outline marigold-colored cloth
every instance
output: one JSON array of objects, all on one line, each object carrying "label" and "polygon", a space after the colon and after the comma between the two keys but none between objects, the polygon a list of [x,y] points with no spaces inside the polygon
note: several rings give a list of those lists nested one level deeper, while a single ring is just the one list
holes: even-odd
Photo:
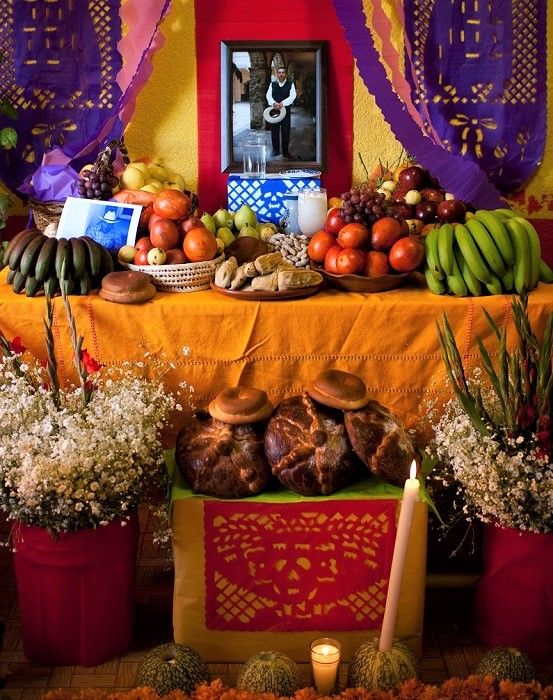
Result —
[{"label": "marigold-colored cloth", "polygon": [[[152,301],[137,305],[114,304],[99,298],[97,294],[70,298],[84,346],[97,361],[108,365],[126,360],[140,361],[146,352],[164,352],[177,366],[164,377],[168,388],[175,389],[182,380],[195,389],[191,397],[198,407],[206,404],[220,389],[241,383],[264,388],[273,404],[302,391],[320,371],[332,367],[358,373],[366,383],[372,396],[408,423],[416,422],[425,411],[428,399],[443,400],[451,396],[439,349],[435,325],[445,310],[465,361],[472,367],[481,364],[475,338],[480,334],[494,356],[497,346],[481,310],[485,307],[500,326],[511,322],[510,296],[466,298],[433,295],[427,289],[408,287],[383,293],[363,294],[327,290],[309,298],[277,302],[255,302],[232,299],[211,291],[188,293],[157,293]],[[45,310],[44,299],[16,295],[5,283],[6,270],[0,273],[0,328],[9,339],[21,335],[23,344],[39,357],[45,356],[42,320]],[[56,340],[61,374],[73,376],[70,337],[60,298],[54,299]],[[538,332],[542,332],[548,312],[553,311],[553,287],[542,284],[529,295],[529,315]],[[167,442],[173,447],[179,417]],[[511,347],[515,340],[514,330],[508,334]],[[186,387],[184,403],[189,395]]]}]

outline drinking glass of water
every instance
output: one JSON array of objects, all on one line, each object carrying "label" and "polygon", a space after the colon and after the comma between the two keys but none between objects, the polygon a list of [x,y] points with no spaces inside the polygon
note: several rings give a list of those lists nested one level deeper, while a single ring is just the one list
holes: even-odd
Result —
[{"label": "drinking glass of water", "polygon": [[266,164],[267,146],[264,134],[251,134],[244,139],[243,144],[243,172],[244,176],[254,178],[266,178]]},{"label": "drinking glass of water", "polygon": [[326,189],[319,187],[313,187],[300,190],[298,198],[298,225],[301,233],[309,237],[324,227],[327,213],[327,196]]}]

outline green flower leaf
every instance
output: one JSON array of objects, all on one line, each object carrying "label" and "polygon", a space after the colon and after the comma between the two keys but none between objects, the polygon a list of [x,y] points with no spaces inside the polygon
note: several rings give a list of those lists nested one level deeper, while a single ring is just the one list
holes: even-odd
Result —
[{"label": "green flower leaf", "polygon": [[0,100],[0,113],[5,116],[11,119],[17,119],[18,114],[16,108],[6,99],[4,98]]},{"label": "green flower leaf", "polygon": [[0,148],[8,150],[15,147],[17,143],[17,132],[12,127],[7,127],[0,130]]}]

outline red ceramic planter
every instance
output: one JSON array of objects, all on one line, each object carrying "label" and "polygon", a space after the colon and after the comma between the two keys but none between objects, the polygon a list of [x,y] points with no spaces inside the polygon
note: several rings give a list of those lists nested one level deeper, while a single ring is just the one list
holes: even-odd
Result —
[{"label": "red ceramic planter", "polygon": [[44,665],[97,665],[116,655],[124,653],[130,645],[133,624],[136,560],[139,532],[138,516],[133,516],[124,528],[117,520],[104,527],[60,534],[56,541],[45,529],[18,523],[14,529],[14,564],[22,621],[22,635],[25,655],[30,661]]},{"label": "red ceramic planter", "polygon": [[476,587],[476,631],[482,642],[489,646],[507,645],[521,648],[537,661],[550,659],[553,655],[553,533],[539,534],[488,525],[484,529],[483,552],[483,574]]}]

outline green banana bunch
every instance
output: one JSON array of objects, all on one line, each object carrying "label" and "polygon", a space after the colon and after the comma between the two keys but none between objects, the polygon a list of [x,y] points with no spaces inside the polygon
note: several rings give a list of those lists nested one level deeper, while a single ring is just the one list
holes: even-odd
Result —
[{"label": "green banana bunch", "polygon": [[16,293],[24,292],[28,296],[34,296],[40,293],[52,295],[63,288],[67,293],[88,294],[90,290],[99,288],[103,277],[114,269],[113,259],[106,249],[89,237],[73,238],[68,239],[48,237],[35,228],[19,232],[2,251],[1,266],[9,266],[7,281]]},{"label": "green banana bunch", "polygon": [[479,210],[467,217],[465,224],[443,224],[432,229],[425,239],[426,266],[425,275],[428,287],[435,294],[451,293],[457,296],[489,294],[495,295],[532,289],[540,282],[553,283],[553,271],[541,258],[541,248],[539,236],[531,222],[509,209]]}]

